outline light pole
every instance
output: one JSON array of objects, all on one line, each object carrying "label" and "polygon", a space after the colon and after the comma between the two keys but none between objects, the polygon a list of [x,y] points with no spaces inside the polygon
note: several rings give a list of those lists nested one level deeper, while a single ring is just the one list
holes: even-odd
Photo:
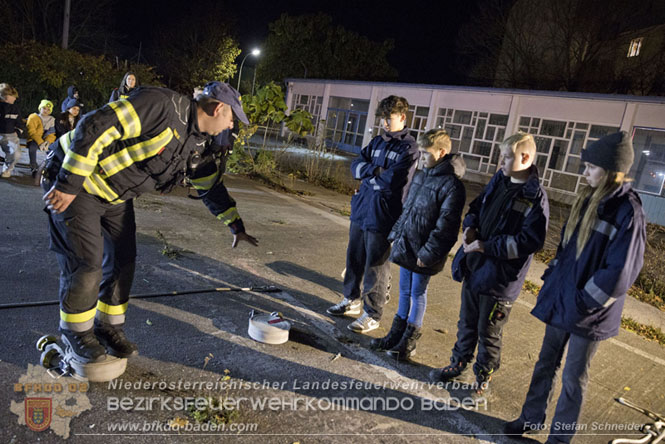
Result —
[{"label": "light pole", "polygon": [[241,77],[242,73],[242,69],[245,61],[246,59],[250,54],[254,56],[258,56],[260,53],[260,49],[256,48],[251,51],[251,52],[246,54],[241,63],[239,71],[238,80],[237,90],[239,91]]}]

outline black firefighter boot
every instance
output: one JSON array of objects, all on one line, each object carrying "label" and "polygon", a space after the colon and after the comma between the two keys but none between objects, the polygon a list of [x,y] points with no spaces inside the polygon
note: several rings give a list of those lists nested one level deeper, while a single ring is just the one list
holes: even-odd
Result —
[{"label": "black firefighter boot", "polygon": [[138,353],[138,349],[136,345],[128,340],[125,335],[123,329],[123,324],[114,325],[95,320],[95,325],[94,332],[100,344],[106,347],[110,355],[121,358],[125,358],[139,354]]},{"label": "black firefighter boot", "polygon": [[411,356],[415,355],[417,340],[422,336],[421,328],[409,323],[403,335],[397,345],[387,351],[387,353],[393,356],[400,361],[407,361]]},{"label": "black firefighter boot", "polygon": [[78,359],[84,362],[90,362],[106,354],[106,350],[98,341],[94,334],[92,329],[81,332],[76,332],[60,328],[61,338],[66,348],[71,350]]},{"label": "black firefighter boot", "polygon": [[407,320],[395,315],[391,328],[387,335],[382,338],[371,339],[370,346],[372,349],[382,351],[389,350],[398,344],[404,333],[407,327]]}]

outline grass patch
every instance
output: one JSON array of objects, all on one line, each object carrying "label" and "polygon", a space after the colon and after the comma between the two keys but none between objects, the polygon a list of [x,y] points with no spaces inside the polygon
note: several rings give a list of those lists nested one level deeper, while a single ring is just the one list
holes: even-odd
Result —
[{"label": "grass patch", "polygon": [[657,342],[661,345],[665,345],[665,333],[658,328],[639,323],[631,318],[626,317],[622,317],[621,322],[621,327],[627,330],[635,333],[643,337],[648,340]]}]

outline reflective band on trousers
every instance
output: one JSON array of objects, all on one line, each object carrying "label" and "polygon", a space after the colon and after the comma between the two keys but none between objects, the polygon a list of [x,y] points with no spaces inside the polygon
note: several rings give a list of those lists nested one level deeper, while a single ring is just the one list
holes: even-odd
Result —
[{"label": "reflective band on trousers", "polygon": [[127,310],[128,302],[120,305],[111,305],[98,301],[97,305],[97,309],[96,318],[101,321],[113,325],[124,324],[125,320],[125,314]]},{"label": "reflective band on trousers", "polygon": [[98,309],[94,308],[82,313],[67,313],[60,309],[60,328],[76,332],[80,332],[87,331],[93,328],[95,314]]}]

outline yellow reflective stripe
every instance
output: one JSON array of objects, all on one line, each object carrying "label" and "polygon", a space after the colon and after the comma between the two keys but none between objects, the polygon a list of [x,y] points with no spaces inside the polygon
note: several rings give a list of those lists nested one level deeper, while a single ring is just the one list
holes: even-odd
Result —
[{"label": "yellow reflective stripe", "polygon": [[62,321],[69,323],[81,323],[89,321],[95,317],[96,308],[92,309],[82,313],[77,313],[73,314],[64,312],[65,311],[60,310],[60,317]]},{"label": "yellow reflective stripe", "polygon": [[113,175],[137,162],[141,161],[158,154],[161,149],[171,141],[173,134],[171,128],[167,128],[156,136],[148,140],[127,147],[117,153],[111,155],[99,162],[100,167],[103,169],[107,176]]},{"label": "yellow reflective stripe", "polygon": [[69,149],[64,150],[66,154],[62,167],[68,171],[81,176],[88,176],[93,172],[99,155],[105,147],[109,145],[115,140],[121,138],[118,130],[114,127],[110,127],[96,140],[89,149],[87,157],[82,156]]},{"label": "yellow reflective stripe", "polygon": [[240,218],[239,214],[236,208],[237,207],[231,207],[231,208],[224,212],[217,215],[217,219],[221,220],[222,221],[227,225],[231,224],[232,223],[236,220]]},{"label": "yellow reflective stripe", "polygon": [[66,152],[66,151],[69,147],[70,146],[75,134],[75,130],[71,130],[60,137],[59,140],[61,148]]},{"label": "yellow reflective stripe", "polygon": [[126,100],[119,100],[108,104],[116,114],[120,122],[124,132],[123,139],[128,139],[138,137],[141,132],[141,122],[132,104]]},{"label": "yellow reflective stripe", "polygon": [[208,176],[200,178],[194,179],[189,179],[190,182],[195,189],[200,190],[209,190],[216,182],[218,177],[218,173],[214,171],[214,173]]},{"label": "yellow reflective stripe", "polygon": [[114,204],[118,204],[125,201],[118,199],[118,196],[104,180],[99,174],[95,173],[86,178],[83,185],[85,190],[89,193],[100,197]]},{"label": "yellow reflective stripe", "polygon": [[128,304],[127,302],[123,304],[119,305],[111,305],[98,301],[97,304],[97,310],[110,315],[124,315],[127,310]]}]

